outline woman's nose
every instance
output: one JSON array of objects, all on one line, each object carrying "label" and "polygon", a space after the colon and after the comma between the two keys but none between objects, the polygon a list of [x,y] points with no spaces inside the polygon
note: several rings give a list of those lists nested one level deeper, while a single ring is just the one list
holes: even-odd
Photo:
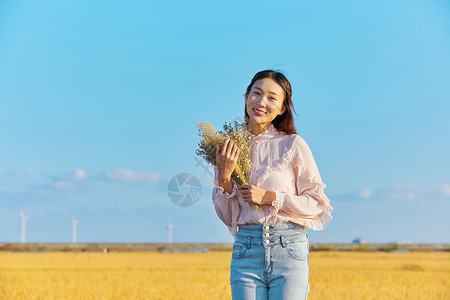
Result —
[{"label": "woman's nose", "polygon": [[262,96],[257,99],[257,104],[259,104],[261,106],[265,106],[266,102],[266,100],[264,96]]}]

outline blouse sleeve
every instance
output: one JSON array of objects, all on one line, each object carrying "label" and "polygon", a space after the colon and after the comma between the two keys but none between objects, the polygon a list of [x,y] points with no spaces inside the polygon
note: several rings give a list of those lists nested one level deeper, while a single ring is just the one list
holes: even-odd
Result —
[{"label": "blouse sleeve", "polygon": [[229,227],[229,231],[234,235],[236,231],[236,224],[240,211],[240,206],[239,206],[236,194],[237,192],[237,185],[235,181],[231,178],[232,186],[232,190],[230,194],[224,191],[224,188],[219,185],[218,180],[218,170],[216,166],[214,166],[215,176],[214,186],[212,194],[212,201],[215,207],[216,212],[218,216],[223,222],[223,223]]},{"label": "blouse sleeve", "polygon": [[278,213],[282,213],[290,217],[292,221],[314,230],[323,230],[332,218],[331,214],[333,209],[328,198],[323,191],[326,186],[322,181],[314,159],[310,149],[305,141],[301,137],[297,135],[294,144],[291,163],[294,168],[296,190],[296,194],[275,191],[276,195],[276,199],[269,208],[269,212],[273,215]]}]

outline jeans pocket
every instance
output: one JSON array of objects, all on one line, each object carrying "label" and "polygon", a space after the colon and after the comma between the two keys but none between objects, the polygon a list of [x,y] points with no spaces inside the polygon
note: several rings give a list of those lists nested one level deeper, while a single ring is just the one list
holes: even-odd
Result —
[{"label": "jeans pocket", "polygon": [[302,261],[307,260],[309,253],[309,245],[308,241],[294,241],[296,242],[288,243],[285,247],[285,248],[290,257],[291,257],[296,260]]},{"label": "jeans pocket", "polygon": [[232,258],[237,259],[243,258],[248,250],[246,246],[241,244],[236,244],[236,243],[233,245]]}]

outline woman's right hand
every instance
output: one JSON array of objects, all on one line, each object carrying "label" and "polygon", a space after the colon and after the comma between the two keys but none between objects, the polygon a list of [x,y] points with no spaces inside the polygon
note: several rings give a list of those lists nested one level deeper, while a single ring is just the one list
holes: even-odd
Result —
[{"label": "woman's right hand", "polygon": [[233,172],[239,156],[239,149],[235,143],[228,136],[224,142],[221,150],[219,146],[220,145],[216,145],[216,165],[218,169],[218,177],[219,182],[223,182],[230,181],[232,172]]}]

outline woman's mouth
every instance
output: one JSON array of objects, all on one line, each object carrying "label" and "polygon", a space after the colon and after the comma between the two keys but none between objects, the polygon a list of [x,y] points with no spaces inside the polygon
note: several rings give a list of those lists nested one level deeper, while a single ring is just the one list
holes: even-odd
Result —
[{"label": "woman's mouth", "polygon": [[253,108],[253,112],[258,116],[262,116],[266,114],[264,111],[259,110],[255,108]]}]

